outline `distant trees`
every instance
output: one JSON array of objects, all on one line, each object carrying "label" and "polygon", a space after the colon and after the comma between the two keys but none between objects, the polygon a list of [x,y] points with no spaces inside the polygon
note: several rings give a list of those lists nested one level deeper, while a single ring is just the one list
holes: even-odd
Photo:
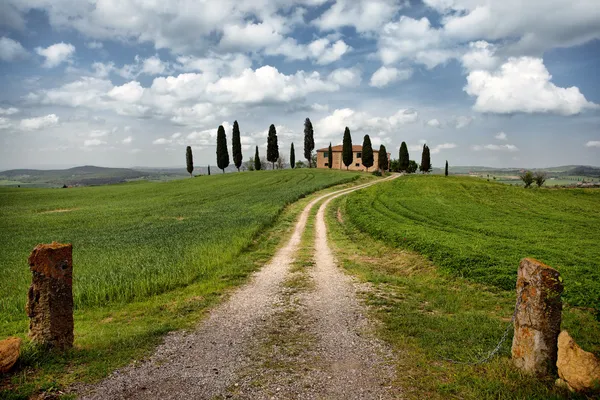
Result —
[{"label": "distant trees", "polygon": [[186,161],[187,171],[190,175],[192,178],[192,173],[194,168],[193,163],[193,159],[192,150],[190,146],[187,146],[186,151]]},{"label": "distant trees", "polygon": [[449,173],[448,168],[448,162],[446,159],[445,168],[445,176],[448,176],[448,171]]},{"label": "distant trees", "polygon": [[353,156],[352,141],[350,131],[348,127],[346,127],[344,133],[343,140],[342,157],[344,165],[348,168],[352,163],[353,161]]},{"label": "distant trees", "polygon": [[258,146],[256,146],[256,149],[254,159],[254,169],[258,171],[261,170],[261,159],[260,161]]},{"label": "distant trees", "polygon": [[228,151],[225,131],[222,125],[218,126],[217,139],[217,145],[216,149],[217,161],[217,165],[223,172],[229,165],[230,160]]},{"label": "distant trees", "polygon": [[386,147],[382,144],[381,144],[379,149],[378,158],[378,166],[382,173],[388,170],[389,166],[389,164]]},{"label": "distant trees", "polygon": [[540,187],[545,183],[546,179],[546,174],[543,172],[541,172],[539,171],[535,173],[533,177],[535,182],[538,187]]},{"label": "distant trees", "polygon": [[269,129],[267,143],[267,160],[272,163],[272,168],[275,169],[275,163],[279,157],[278,142],[275,125],[271,124]]},{"label": "distant trees", "polygon": [[332,146],[330,141],[328,149],[328,168],[331,169],[332,167],[333,158],[332,151]]},{"label": "distant trees", "polygon": [[362,163],[367,169],[367,173],[369,168],[373,166],[374,162],[374,159],[372,146],[371,141],[369,135],[365,135],[363,140],[362,153]]},{"label": "distant trees", "polygon": [[520,178],[523,182],[525,186],[525,188],[529,188],[534,181],[534,177],[532,172],[530,171],[525,171],[519,175]]},{"label": "distant trees", "polygon": [[414,173],[419,169],[419,165],[414,160],[410,160],[406,172],[409,173]]},{"label": "distant trees", "polygon": [[399,156],[399,171],[402,172],[407,172],[408,170],[410,160],[409,155],[408,149],[406,143],[403,141],[400,147]]},{"label": "distant trees", "polygon": [[423,173],[427,173],[431,170],[430,151],[427,145],[425,144],[424,143],[423,148],[420,169]]},{"label": "distant trees", "polygon": [[308,163],[310,169],[312,166],[312,151],[315,147],[314,138],[314,133],[312,124],[309,118],[306,118],[304,125],[304,156]]},{"label": "distant trees", "polygon": [[232,142],[232,155],[234,163],[239,173],[243,158],[242,153],[242,148],[241,143],[239,126],[237,120],[233,123]]},{"label": "distant trees", "polygon": [[294,145],[292,141],[290,151],[290,165],[293,170],[295,167],[295,154]]},{"label": "distant trees", "polygon": [[211,174],[210,165],[207,166],[208,175],[210,176]]}]

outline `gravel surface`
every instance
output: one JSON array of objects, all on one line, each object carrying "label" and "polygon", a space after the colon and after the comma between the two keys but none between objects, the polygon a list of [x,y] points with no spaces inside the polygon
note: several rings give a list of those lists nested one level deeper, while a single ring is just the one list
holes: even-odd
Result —
[{"label": "gravel surface", "polygon": [[[395,372],[390,362],[392,354],[384,344],[374,338],[363,306],[357,299],[355,286],[349,277],[339,270],[327,242],[323,207],[334,198],[372,183],[324,195],[310,202],[302,212],[288,243],[277,252],[271,261],[253,276],[249,282],[234,293],[226,302],[212,310],[209,316],[192,332],[176,332],[169,335],[148,360],[117,371],[97,385],[80,389],[78,394],[85,399],[177,399],[186,398],[205,399],[238,398],[261,399],[372,399],[402,397],[389,387]],[[315,265],[303,272],[290,272],[312,206],[328,197],[328,201],[321,206],[316,220]],[[305,282],[291,287],[287,282]]]}]

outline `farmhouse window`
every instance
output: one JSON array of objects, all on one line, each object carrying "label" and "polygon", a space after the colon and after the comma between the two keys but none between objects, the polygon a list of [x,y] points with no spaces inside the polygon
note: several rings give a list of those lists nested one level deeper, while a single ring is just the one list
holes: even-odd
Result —
[{"label": "farmhouse window", "polygon": [[360,152],[356,153],[356,158],[361,158],[362,154],[363,153]]},{"label": "farmhouse window", "polygon": [[323,165],[327,166],[330,164],[326,163]]},{"label": "farmhouse window", "polygon": [[328,152],[323,152],[324,157],[322,158],[328,158]]},{"label": "farmhouse window", "polygon": [[360,167],[360,163],[356,163],[355,165],[356,167]]}]

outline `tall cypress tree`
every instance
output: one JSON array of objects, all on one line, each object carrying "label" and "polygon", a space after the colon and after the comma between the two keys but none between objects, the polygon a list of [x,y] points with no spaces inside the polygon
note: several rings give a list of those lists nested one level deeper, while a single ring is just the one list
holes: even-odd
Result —
[{"label": "tall cypress tree", "polygon": [[429,172],[431,169],[430,152],[428,146],[424,143],[423,148],[420,169],[423,173]]},{"label": "tall cypress tree", "polygon": [[224,169],[228,167],[230,161],[227,146],[226,136],[225,131],[222,125],[218,126],[217,139],[217,148],[216,146],[217,164],[218,168],[222,169],[224,174]]},{"label": "tall cypress tree", "polygon": [[292,141],[290,151],[290,165],[293,170],[295,167],[295,154],[294,145]]},{"label": "tall cypress tree", "polygon": [[308,163],[310,169],[312,166],[312,152],[315,146],[314,139],[314,133],[312,124],[309,118],[306,118],[304,125],[304,156]]},{"label": "tall cypress tree", "polygon": [[445,168],[445,176],[448,176],[448,162],[446,159]]},{"label": "tall cypress tree", "polygon": [[232,140],[232,154],[234,163],[239,173],[242,163],[242,158],[243,160],[241,143],[239,126],[237,121],[234,121],[233,127]]},{"label": "tall cypress tree", "polygon": [[193,165],[193,159],[192,150],[190,146],[187,146],[186,151],[186,161],[187,171],[190,175],[192,178],[192,173],[194,168]]},{"label": "tall cypress tree", "polygon": [[389,161],[388,159],[386,147],[382,144],[379,149],[378,156],[378,165],[379,169],[383,172],[387,171],[389,168]]},{"label": "tall cypress tree", "polygon": [[258,146],[256,146],[254,161],[255,170],[257,171],[261,170],[261,164],[259,154]]},{"label": "tall cypress tree", "polygon": [[399,168],[401,172],[407,172],[409,165],[409,154],[407,146],[405,142],[403,141],[400,147],[399,156]]},{"label": "tall cypress tree", "polygon": [[328,148],[328,168],[331,169],[332,169],[333,156],[332,153],[332,148],[331,141]]},{"label": "tall cypress tree", "polygon": [[371,141],[369,135],[365,135],[364,137],[362,149],[362,164],[368,169],[373,166],[374,162],[374,156]]},{"label": "tall cypress tree", "polygon": [[344,133],[343,141],[342,156],[344,165],[348,168],[352,164],[353,160],[352,141],[350,131],[348,127],[346,127]]},{"label": "tall cypress tree", "polygon": [[268,134],[267,147],[267,160],[272,162],[272,168],[274,171],[274,164],[279,157],[278,143],[275,125],[271,124],[269,130]]}]

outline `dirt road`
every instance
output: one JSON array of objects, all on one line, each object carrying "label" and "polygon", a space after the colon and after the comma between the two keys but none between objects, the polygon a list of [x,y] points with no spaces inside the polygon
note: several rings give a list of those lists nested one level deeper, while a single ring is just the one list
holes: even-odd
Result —
[{"label": "dirt road", "polygon": [[[100,384],[81,390],[80,397],[92,399],[180,399],[184,398],[207,399],[233,398],[258,399],[389,399],[402,397],[390,384],[393,379],[392,354],[385,344],[374,338],[371,324],[357,295],[357,285],[340,270],[328,245],[324,215],[326,205],[334,198],[382,181],[382,180],[324,195],[312,201],[304,208],[289,240],[262,269],[224,303],[218,307],[192,332],[178,332],[170,334],[147,361],[115,372]],[[292,270],[313,206],[322,202],[316,217],[314,249],[313,266]]]}]

